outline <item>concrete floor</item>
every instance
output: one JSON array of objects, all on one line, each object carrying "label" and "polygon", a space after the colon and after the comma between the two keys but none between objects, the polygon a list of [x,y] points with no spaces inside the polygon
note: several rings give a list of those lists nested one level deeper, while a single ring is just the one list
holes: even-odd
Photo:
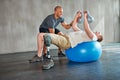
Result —
[{"label": "concrete floor", "polygon": [[70,62],[66,57],[60,58],[57,57],[57,50],[51,50],[51,56],[52,54],[54,59],[55,65],[55,66],[49,70],[42,70],[41,65],[42,64],[38,62],[36,63],[31,63],[31,64],[27,61],[37,52],[26,52],[22,53],[6,54],[0,55],[0,80],[120,80],[120,43],[110,43],[102,46],[103,49],[103,53],[100,59],[94,62],[84,63],[80,63]]}]

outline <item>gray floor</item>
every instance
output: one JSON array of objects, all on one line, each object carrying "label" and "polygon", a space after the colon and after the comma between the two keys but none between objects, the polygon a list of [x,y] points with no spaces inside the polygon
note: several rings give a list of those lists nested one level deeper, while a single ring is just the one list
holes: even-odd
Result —
[{"label": "gray floor", "polygon": [[56,52],[57,54],[57,50],[51,50],[51,56],[52,54],[54,59],[55,65],[52,69],[48,70],[42,70],[41,67],[41,63],[33,63],[31,64],[27,61],[37,52],[30,52],[18,53],[10,54],[0,55],[0,80],[120,80],[120,43],[110,43],[108,44],[102,45],[103,51],[102,55],[100,59],[94,62],[84,63],[80,63],[70,62],[66,57],[62,58],[58,58]]}]

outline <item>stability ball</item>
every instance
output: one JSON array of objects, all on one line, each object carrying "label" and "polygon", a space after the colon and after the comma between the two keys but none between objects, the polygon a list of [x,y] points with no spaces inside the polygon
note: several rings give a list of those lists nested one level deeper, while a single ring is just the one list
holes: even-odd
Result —
[{"label": "stability ball", "polygon": [[98,60],[101,56],[102,54],[102,49],[100,43],[96,41],[91,41],[89,42],[84,42],[79,44],[73,48],[70,48],[66,50],[65,51],[67,57],[70,61],[79,62],[89,62]]}]

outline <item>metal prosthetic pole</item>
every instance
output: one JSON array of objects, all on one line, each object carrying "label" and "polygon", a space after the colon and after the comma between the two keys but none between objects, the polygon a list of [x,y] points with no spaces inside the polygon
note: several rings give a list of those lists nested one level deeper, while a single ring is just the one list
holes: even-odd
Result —
[{"label": "metal prosthetic pole", "polygon": [[51,57],[49,53],[50,47],[47,47],[47,53],[46,57],[50,59]]},{"label": "metal prosthetic pole", "polygon": [[46,57],[49,59],[51,58],[50,53],[49,55],[50,50],[51,40],[52,42],[51,37],[49,34],[45,34],[44,37],[44,44],[46,45],[47,51]]}]

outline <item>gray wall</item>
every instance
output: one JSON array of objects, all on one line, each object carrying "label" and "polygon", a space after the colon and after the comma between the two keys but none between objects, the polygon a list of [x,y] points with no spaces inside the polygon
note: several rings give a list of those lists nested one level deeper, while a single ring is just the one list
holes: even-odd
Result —
[{"label": "gray wall", "polygon": [[[64,17],[66,22],[69,23],[73,18],[77,10],[89,10],[91,14],[92,15],[93,15],[95,19],[94,23],[90,24],[91,27],[93,31],[97,31],[100,30],[104,36],[104,41],[102,42],[120,42],[120,34],[119,15],[119,0],[0,0],[0,54],[10,53],[19,52],[29,51],[33,51],[37,50],[37,48],[36,37],[38,32],[39,26],[45,17],[50,14],[53,13],[53,8],[57,5],[61,5],[63,8],[64,9],[63,16]],[[59,25],[58,28],[64,32],[64,33],[68,33],[73,30],[66,30]],[[55,48],[57,47],[53,45],[51,48]],[[79,26],[82,27],[84,26],[80,24]]]}]

